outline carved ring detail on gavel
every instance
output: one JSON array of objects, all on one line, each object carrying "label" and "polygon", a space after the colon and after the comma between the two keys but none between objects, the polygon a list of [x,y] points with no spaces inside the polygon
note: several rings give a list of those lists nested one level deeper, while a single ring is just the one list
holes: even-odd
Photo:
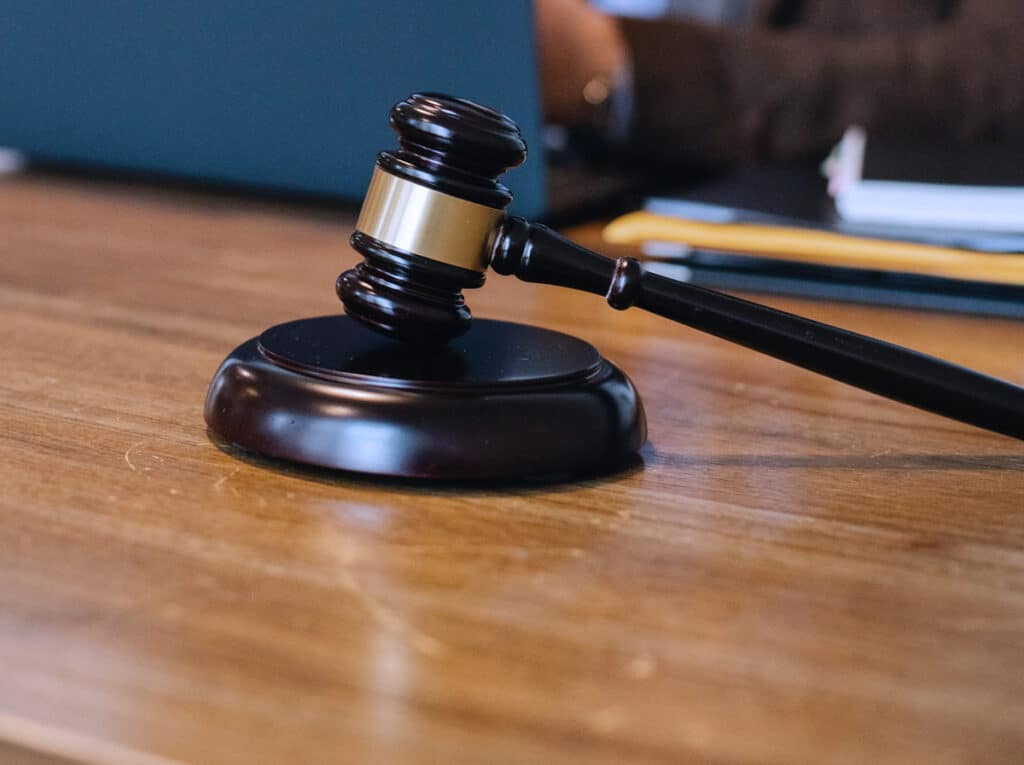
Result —
[{"label": "carved ring detail on gavel", "polygon": [[916,407],[1008,435],[1024,439],[1024,388],[908,349],[700,287],[646,272],[635,258],[610,259],[576,245],[543,226],[503,215],[512,198],[497,176],[525,160],[526,146],[515,123],[501,113],[463,100],[435,94],[417,94],[394,106],[389,121],[399,137],[400,149],[378,155],[373,182],[351,243],[365,260],[339,277],[336,289],[349,315],[378,331],[418,345],[439,346],[468,331],[472,319],[461,290],[482,286],[488,264],[496,273],[603,295],[616,310],[635,306],[821,374]]}]

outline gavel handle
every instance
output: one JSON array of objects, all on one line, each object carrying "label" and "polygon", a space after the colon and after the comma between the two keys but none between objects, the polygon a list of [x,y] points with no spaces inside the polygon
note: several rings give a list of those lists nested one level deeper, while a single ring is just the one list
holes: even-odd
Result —
[{"label": "gavel handle", "polygon": [[629,257],[613,260],[576,245],[542,225],[531,224],[520,218],[508,218],[501,224],[492,243],[490,264],[494,271],[527,281],[562,286],[606,296],[608,303],[619,310],[634,306],[865,390],[963,422],[1024,440],[1024,388],[899,346],[700,287],[645,272],[638,260]]}]

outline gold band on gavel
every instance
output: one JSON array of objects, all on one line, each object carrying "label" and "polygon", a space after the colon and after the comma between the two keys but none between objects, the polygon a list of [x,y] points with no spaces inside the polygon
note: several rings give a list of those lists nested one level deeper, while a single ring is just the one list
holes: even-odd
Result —
[{"label": "gold band on gavel", "polygon": [[437,191],[393,175],[376,166],[356,226],[358,231],[394,248],[433,260],[471,270],[485,271],[488,265],[486,247],[492,232],[504,215],[504,211],[479,204]]}]

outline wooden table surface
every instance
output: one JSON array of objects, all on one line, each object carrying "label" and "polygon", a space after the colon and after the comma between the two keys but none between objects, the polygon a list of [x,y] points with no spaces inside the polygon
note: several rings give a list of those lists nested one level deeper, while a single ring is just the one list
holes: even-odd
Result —
[{"label": "wooden table surface", "polygon": [[[224,354],[274,322],[339,311],[332,281],[356,259],[347,246],[354,210],[127,183],[28,173],[0,180],[0,328],[0,761],[23,763],[328,763],[343,762],[620,763],[1019,763],[1024,755],[1024,444],[897,405],[635,311],[614,313],[600,299],[495,277],[469,300],[478,315],[521,320],[581,335],[626,369],[645,397],[651,436],[637,463],[607,477],[560,485],[456,486],[387,482],[269,463],[216,443],[201,419],[206,385]],[[1007,321],[776,299],[772,303],[1024,382],[1024,325]]]}]

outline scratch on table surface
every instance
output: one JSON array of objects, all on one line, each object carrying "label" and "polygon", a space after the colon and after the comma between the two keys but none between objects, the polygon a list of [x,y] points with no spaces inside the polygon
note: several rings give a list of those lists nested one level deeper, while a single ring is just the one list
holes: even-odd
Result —
[{"label": "scratch on table surface", "polygon": [[406,639],[411,648],[424,656],[437,657],[445,652],[446,646],[437,639],[412,627],[397,614],[382,603],[362,586],[351,572],[343,571],[340,575],[340,583],[353,595],[357,597],[369,614],[380,626],[397,635]]},{"label": "scratch on table surface", "polygon": [[240,470],[240,467],[235,467],[230,474],[226,474],[222,475],[213,483],[212,488],[217,491],[221,490],[225,483],[227,481],[237,475]]},{"label": "scratch on table surface", "polygon": [[[360,558],[358,549],[350,547],[335,552],[340,553],[326,569],[309,562],[275,560],[224,539],[180,533],[171,529],[126,521],[114,526],[103,524],[103,532],[122,540],[163,549],[173,549],[176,554],[213,562],[236,571],[245,571],[252,575],[305,583],[320,587],[340,589],[349,594],[376,624],[404,641],[411,649],[424,656],[438,658],[447,653],[448,647],[438,639],[418,629],[369,591],[348,568]],[[60,515],[63,523],[94,528],[99,521],[90,512],[61,508]]]},{"label": "scratch on table surface", "polygon": [[142,440],[133,444],[124,452],[124,459],[130,469],[134,472],[138,472],[137,468],[131,460],[131,455],[134,450],[143,445],[146,441]]}]

